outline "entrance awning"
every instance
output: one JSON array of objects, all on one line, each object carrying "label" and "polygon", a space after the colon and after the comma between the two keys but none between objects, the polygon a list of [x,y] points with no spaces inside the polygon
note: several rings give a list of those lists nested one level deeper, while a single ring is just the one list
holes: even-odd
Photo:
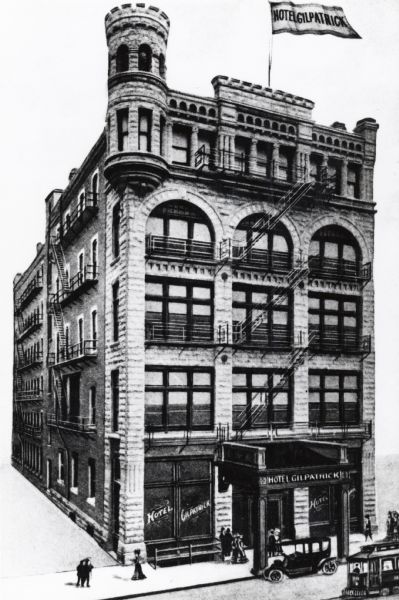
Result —
[{"label": "entrance awning", "polygon": [[305,440],[275,441],[262,444],[245,444],[238,442],[225,442],[221,447],[217,461],[219,468],[219,487],[223,488],[227,485],[232,484],[242,487],[256,488],[265,486],[275,489],[299,487],[318,484],[342,483],[349,479],[350,467],[347,460],[347,448],[343,444]]}]

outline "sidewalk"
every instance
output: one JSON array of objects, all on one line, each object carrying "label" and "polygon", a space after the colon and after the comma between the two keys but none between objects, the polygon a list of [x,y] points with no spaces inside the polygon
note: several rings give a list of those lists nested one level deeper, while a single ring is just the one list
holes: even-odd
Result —
[{"label": "sidewalk", "polygon": [[217,562],[206,562],[180,566],[154,569],[148,564],[142,564],[143,571],[148,579],[136,581],[130,580],[134,570],[134,566],[122,566],[95,568],[92,575],[91,588],[76,588],[76,571],[25,577],[11,577],[0,580],[0,597],[6,600],[10,598],[26,599],[31,598],[39,598],[43,600],[73,600],[84,595],[85,600],[100,600],[122,598],[128,598],[193,587],[198,587],[248,579],[253,579],[250,570],[252,566],[252,551],[247,551],[249,563],[233,565],[229,563]]}]

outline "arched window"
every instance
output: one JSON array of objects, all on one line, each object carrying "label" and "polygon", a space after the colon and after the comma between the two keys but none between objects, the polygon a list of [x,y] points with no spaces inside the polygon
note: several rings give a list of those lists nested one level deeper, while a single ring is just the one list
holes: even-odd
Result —
[{"label": "arched window", "polygon": [[263,226],[264,215],[260,214],[255,214],[244,219],[238,226],[234,234],[233,241],[233,258],[243,263],[258,267],[268,271],[286,271],[290,269],[292,260],[292,246],[290,237],[286,229],[283,225],[279,224],[271,231],[264,231]]},{"label": "arched window", "polygon": [[119,47],[116,54],[116,72],[121,72],[128,71],[129,69],[129,50],[127,46],[123,44],[123,45],[119,46]]},{"label": "arched window", "polygon": [[139,48],[138,57],[138,69],[142,71],[150,72],[152,65],[152,52],[150,47],[146,44],[142,44]]},{"label": "arched window", "polygon": [[197,108],[195,104],[190,104],[189,107],[189,111],[193,113],[196,113],[197,112]]},{"label": "arched window", "polygon": [[208,112],[208,116],[211,118],[215,118],[216,117],[216,113],[215,109],[211,108],[210,108]]},{"label": "arched window", "polygon": [[206,115],[206,108],[204,106],[200,106],[199,110],[199,114],[204,115]]},{"label": "arched window", "polygon": [[242,123],[243,121],[244,123],[244,117],[240,112],[237,117],[237,121]]},{"label": "arched window", "polygon": [[262,125],[262,122],[260,118],[256,118],[255,121],[255,125],[259,127],[263,126]]},{"label": "arched window", "polygon": [[177,108],[177,103],[175,99],[171,99],[169,103],[169,106],[172,108]]},{"label": "arched window", "polygon": [[96,173],[93,175],[91,188],[93,204],[96,205],[97,205],[98,195],[98,173]]},{"label": "arched window", "polygon": [[161,78],[165,78],[166,73],[165,62],[165,56],[161,53],[159,56],[159,74]]},{"label": "arched window", "polygon": [[198,208],[188,203],[179,201],[172,201],[160,205],[152,212],[147,222],[146,234],[147,254],[156,254],[165,256],[208,260],[213,258],[214,248],[214,236],[212,227],[206,215]]},{"label": "arched window", "polygon": [[359,276],[360,260],[360,250],[358,244],[352,234],[343,228],[338,226],[326,226],[317,231],[312,238],[309,251],[309,265],[312,277],[331,278],[355,279]]}]

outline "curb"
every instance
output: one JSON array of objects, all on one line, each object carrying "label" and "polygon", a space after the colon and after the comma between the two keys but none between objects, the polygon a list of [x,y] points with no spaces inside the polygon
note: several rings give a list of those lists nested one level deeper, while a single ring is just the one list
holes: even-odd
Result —
[{"label": "curb", "polygon": [[136,593],[120,596],[110,596],[102,598],[101,600],[127,600],[133,598],[162,594],[167,593],[171,593],[200,588],[206,587],[210,587],[227,584],[234,583],[256,579],[254,576],[245,577],[232,579],[214,582],[194,584],[195,585],[177,587],[165,589]]}]

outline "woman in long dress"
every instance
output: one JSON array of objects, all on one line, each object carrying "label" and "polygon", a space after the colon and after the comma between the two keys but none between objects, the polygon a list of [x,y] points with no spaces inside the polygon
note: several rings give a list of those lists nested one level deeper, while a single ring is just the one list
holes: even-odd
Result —
[{"label": "woman in long dress", "polygon": [[134,550],[135,557],[133,562],[134,562],[135,567],[134,568],[134,572],[131,579],[134,580],[141,580],[146,578],[146,577],[143,572],[142,569],[140,561],[140,549],[135,549],[137,550]]}]

